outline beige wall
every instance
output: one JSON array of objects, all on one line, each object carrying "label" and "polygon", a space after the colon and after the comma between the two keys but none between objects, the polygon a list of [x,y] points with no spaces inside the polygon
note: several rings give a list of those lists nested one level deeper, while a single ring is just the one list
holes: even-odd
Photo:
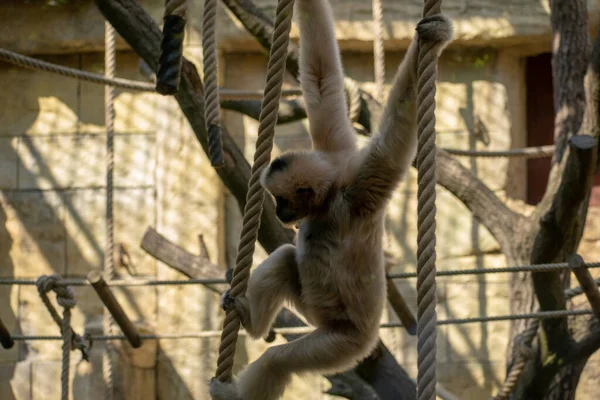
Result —
[{"label": "beige wall", "polygon": [[[101,267],[104,252],[105,146],[102,86],[1,64],[0,77],[3,88],[0,107],[0,277],[36,277],[55,272],[70,277],[83,277],[90,269]],[[213,262],[233,265],[241,223],[236,202],[222,187],[173,98],[118,90],[116,109],[115,238],[126,245],[141,275],[163,279],[180,279],[184,277],[146,255],[138,246],[148,225],[195,254],[198,250],[197,234],[203,233]],[[438,142],[441,147],[500,149],[524,146],[526,140],[524,64],[521,55],[547,48],[549,27],[544,2],[509,1],[508,13],[501,14],[495,1],[470,2],[447,0],[444,7],[456,18],[459,41],[442,56],[437,100]],[[100,14],[86,1],[78,6],[40,10],[32,6],[12,5],[22,23],[0,23],[0,47],[31,53],[75,53],[43,57],[50,62],[102,73],[102,53],[77,53],[101,50],[103,33]],[[508,322],[442,326],[438,335],[438,375],[441,383],[464,400],[488,398],[503,380],[505,369],[504,351],[509,339]],[[220,329],[222,316],[216,295],[198,286],[121,289],[116,292],[130,317],[151,332],[166,333]],[[214,372],[219,338],[160,341],[157,351],[134,352],[131,361],[149,376],[160,399],[208,399],[205,386]],[[438,269],[480,268],[506,265],[495,241],[451,194],[438,187]],[[60,342],[21,342],[10,351],[0,350],[0,399],[58,399],[60,390]],[[508,275],[438,278],[438,319],[508,314]],[[369,3],[336,1],[337,32],[343,42],[345,70],[368,91],[373,90]],[[264,82],[266,57],[249,51],[256,48],[242,31],[229,23],[220,25],[224,55],[221,60],[223,84],[231,88],[260,89]],[[389,246],[402,262],[395,272],[415,270],[416,232],[416,174],[413,170],[395,193],[386,220]],[[0,317],[11,331],[29,335],[58,335],[33,286],[0,286],[0,301],[11,307],[0,307]],[[501,196],[519,200],[525,195],[525,164],[518,160],[460,158],[463,162]],[[387,41],[386,70],[389,82],[412,32],[421,4],[398,5],[386,0]],[[101,399],[100,358],[104,343],[94,343],[92,364],[79,363],[80,354],[72,352],[73,390],[77,399]],[[77,288],[73,327],[80,333],[99,329],[102,306],[90,288]],[[416,376],[416,340],[398,329],[381,331],[383,339],[412,377]],[[253,154],[258,123],[231,112],[223,112],[225,123],[250,160]],[[276,128],[275,152],[309,146],[305,121]],[[328,384],[320,377],[296,379],[285,399],[324,399]],[[599,210],[591,210],[581,253],[589,260],[600,260]],[[200,10],[195,9],[190,27],[185,53],[201,66],[198,18]],[[141,80],[135,55],[126,51],[117,56],[118,76]],[[236,368],[256,358],[267,345],[241,338]],[[398,286],[415,311],[415,280],[397,280]],[[484,50],[466,47],[491,38],[495,46],[519,43],[524,47]],[[141,2],[159,21],[163,1]],[[582,399],[594,397],[593,384],[581,385]],[[258,1],[271,14],[273,1]],[[259,247],[255,259],[257,263],[267,254]],[[597,356],[587,370],[600,366]],[[126,269],[118,269],[120,276],[129,277]],[[396,320],[390,310],[384,319]]]}]

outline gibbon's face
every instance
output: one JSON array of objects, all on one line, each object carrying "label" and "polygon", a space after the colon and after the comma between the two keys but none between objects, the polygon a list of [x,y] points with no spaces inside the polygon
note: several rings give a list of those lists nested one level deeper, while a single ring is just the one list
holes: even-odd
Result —
[{"label": "gibbon's face", "polygon": [[276,202],[276,214],[282,223],[291,225],[308,216],[310,212],[316,209],[319,196],[316,190],[321,187],[317,184],[320,180],[319,175],[314,169],[315,160],[302,153],[287,153],[273,160],[261,177],[261,182],[264,188],[271,193]]},{"label": "gibbon's face", "polygon": [[309,214],[311,201],[314,194],[313,188],[308,188],[298,187],[293,195],[289,196],[272,194],[276,201],[276,214],[282,223],[287,224],[292,224],[297,222],[305,217]]}]

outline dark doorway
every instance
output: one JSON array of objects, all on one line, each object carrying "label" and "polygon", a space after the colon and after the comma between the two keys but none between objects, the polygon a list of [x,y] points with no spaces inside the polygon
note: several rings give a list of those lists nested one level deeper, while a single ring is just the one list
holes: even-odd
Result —
[{"label": "dark doorway", "polygon": [[[546,53],[526,59],[527,109],[527,146],[539,146],[553,144],[554,116],[553,85],[552,79],[551,54]],[[534,205],[541,200],[546,188],[552,159],[548,158],[530,159],[527,162],[527,203]],[[600,206],[600,173],[596,174],[589,206]]]}]

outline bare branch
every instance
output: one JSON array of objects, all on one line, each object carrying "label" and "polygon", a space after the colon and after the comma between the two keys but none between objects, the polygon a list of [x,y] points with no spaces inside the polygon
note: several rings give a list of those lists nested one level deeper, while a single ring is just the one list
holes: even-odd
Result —
[{"label": "bare branch", "polygon": [[[289,101],[281,101],[279,107],[277,121],[278,125],[299,121],[307,117],[306,111],[301,102],[294,100]],[[224,109],[239,112],[256,120],[259,120],[262,102],[258,100],[221,100],[221,107]]]},{"label": "bare branch", "polygon": [[589,44],[587,26],[587,4],[585,0],[573,0],[567,1],[551,0],[551,19],[553,38],[553,55],[552,60],[555,115],[555,139],[556,151],[554,157],[554,163],[560,163],[566,149],[568,139],[579,131],[583,118],[585,103],[584,78],[588,64],[589,50]]},{"label": "bare branch", "polygon": [[442,150],[438,150],[437,160],[438,164],[437,172],[438,183],[455,195],[490,232],[496,239],[504,252],[508,257],[513,251],[515,229],[525,222],[525,218],[510,209],[480,180],[457,160],[446,152]]}]

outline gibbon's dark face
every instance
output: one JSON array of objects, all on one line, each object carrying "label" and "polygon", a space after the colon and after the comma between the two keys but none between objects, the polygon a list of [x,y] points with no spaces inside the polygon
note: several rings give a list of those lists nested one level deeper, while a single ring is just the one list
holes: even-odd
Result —
[{"label": "gibbon's dark face", "polygon": [[276,214],[282,223],[287,224],[292,224],[300,220],[308,215],[311,207],[312,198],[314,194],[313,188],[297,187],[295,193],[290,196],[274,195],[276,202]]}]

